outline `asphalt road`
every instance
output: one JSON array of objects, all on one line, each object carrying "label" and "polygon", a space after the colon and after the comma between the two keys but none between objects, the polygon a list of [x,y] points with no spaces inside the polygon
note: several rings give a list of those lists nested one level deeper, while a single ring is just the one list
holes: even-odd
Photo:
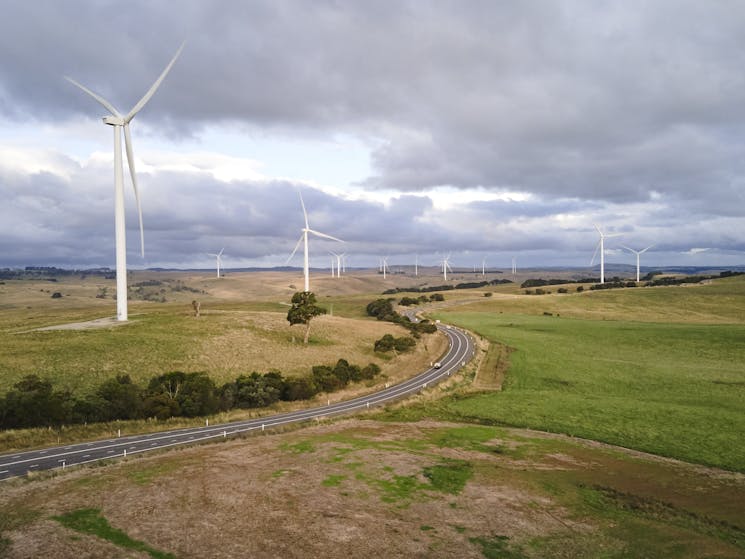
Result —
[{"label": "asphalt road", "polygon": [[475,351],[472,339],[462,331],[447,325],[438,325],[439,329],[448,336],[450,347],[445,356],[441,359],[439,368],[431,368],[406,381],[369,395],[320,407],[268,416],[256,419],[215,425],[158,432],[149,434],[125,436],[104,440],[0,455],[0,481],[25,475],[29,472],[63,468],[104,460],[115,459],[169,447],[222,438],[251,431],[261,431],[283,425],[360,411],[382,405],[418,392],[449,376],[466,364],[473,356]]}]

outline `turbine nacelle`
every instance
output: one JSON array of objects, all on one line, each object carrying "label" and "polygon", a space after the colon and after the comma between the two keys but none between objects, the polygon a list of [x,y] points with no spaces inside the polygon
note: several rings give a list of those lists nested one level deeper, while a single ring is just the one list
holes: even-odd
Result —
[{"label": "turbine nacelle", "polygon": [[110,115],[102,118],[103,122],[108,125],[115,126],[124,126],[126,123],[122,117]]}]

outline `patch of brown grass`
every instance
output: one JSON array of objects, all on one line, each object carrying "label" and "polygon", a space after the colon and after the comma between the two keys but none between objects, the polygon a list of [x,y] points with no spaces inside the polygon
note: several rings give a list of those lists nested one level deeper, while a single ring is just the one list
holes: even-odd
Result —
[{"label": "patch of brown grass", "polygon": [[[197,446],[119,462],[105,467],[73,469],[47,480],[9,482],[0,496],[0,514],[22,505],[37,512],[3,533],[10,541],[6,556],[12,558],[48,555],[61,558],[129,556],[97,539],[68,531],[48,518],[82,508],[97,507],[112,526],[156,548],[184,557],[327,557],[332,559],[371,555],[390,557],[482,557],[472,538],[507,537],[510,545],[523,546],[534,537],[546,542],[539,550],[577,554],[609,547],[623,549],[630,544],[616,525],[631,526],[623,515],[608,523],[589,514],[579,495],[586,486],[599,485],[646,500],[654,498],[678,508],[717,518],[717,503],[745,498],[744,479],[719,479],[683,464],[625,456],[621,450],[586,446],[565,437],[546,437],[539,433],[433,422],[409,424],[348,420],[275,435],[258,435],[246,439]],[[449,460],[468,461],[474,472],[461,492],[455,494],[429,489],[423,471],[436,464],[447,464]],[[694,549],[736,558],[737,550],[694,530],[680,533]],[[406,478],[419,485],[413,492],[391,493],[384,488]],[[492,440],[470,448],[471,435],[462,429],[475,429],[480,439],[492,433]],[[449,444],[435,443],[460,432]]]}]

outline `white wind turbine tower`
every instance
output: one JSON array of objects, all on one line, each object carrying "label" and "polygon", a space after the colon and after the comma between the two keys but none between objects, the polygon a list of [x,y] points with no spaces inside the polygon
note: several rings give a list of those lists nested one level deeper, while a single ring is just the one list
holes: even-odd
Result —
[{"label": "white wind turbine tower", "polygon": [[221,267],[222,263],[221,259],[224,249],[223,247],[219,253],[208,253],[209,256],[213,256],[216,257],[216,258],[217,279],[221,277]]},{"label": "white wind turbine tower", "polygon": [[600,279],[600,283],[604,285],[604,240],[607,238],[620,236],[621,233],[608,234],[604,234],[600,228],[595,224],[594,226],[598,232],[600,236],[600,238],[595,250],[591,263],[591,266],[594,265],[594,261],[599,249],[600,253],[600,271],[601,275]]},{"label": "white wind turbine tower", "polygon": [[483,278],[485,275],[485,258],[483,258],[482,261],[482,272],[481,274]]},{"label": "white wind turbine tower", "polygon": [[126,235],[123,182],[123,170],[121,136],[121,131],[123,127],[128,164],[132,181],[139,218],[141,246],[141,254],[144,258],[144,235],[142,221],[142,215],[135,170],[135,164],[129,127],[129,123],[151,98],[171,69],[185,45],[182,44],[172,59],[155,82],[146,93],[126,115],[122,115],[110,102],[74,80],[68,77],[66,79],[89,95],[110,112],[110,116],[104,117],[102,122],[113,127],[114,133],[115,216],[116,273],[117,311],[117,321],[128,321],[127,294]]},{"label": "white wind turbine tower", "polygon": [[645,252],[651,248],[656,245],[651,245],[639,251],[633,249],[627,246],[622,245],[622,247],[628,250],[636,255],[636,282],[640,282],[640,255]]},{"label": "white wind turbine tower", "polygon": [[449,262],[450,255],[446,256],[448,257],[443,258],[442,263],[442,268],[443,272],[444,280],[447,281],[447,272],[449,269],[452,273],[452,268],[450,267]]},{"label": "white wind turbine tower", "polygon": [[[328,251],[336,260],[336,277],[339,278],[341,277],[342,265],[342,259],[345,254],[338,254],[332,251]],[[334,262],[332,258],[332,277],[335,277],[333,272],[334,268]]]},{"label": "white wind turbine tower", "polygon": [[418,277],[418,254],[416,254],[415,257],[415,276]]},{"label": "white wind turbine tower", "polygon": [[513,255],[512,260],[512,272],[513,278],[516,274],[516,259]]},{"label": "white wind turbine tower", "polygon": [[307,212],[304,203],[301,193],[298,191],[304,216],[305,227],[302,230],[300,238],[291,254],[287,260],[287,264],[289,262],[297,251],[302,242],[304,245],[304,292],[310,292],[309,277],[309,256],[308,233],[311,233],[319,237],[341,242],[345,242],[340,239],[314,230],[309,227]]},{"label": "white wind turbine tower", "polygon": [[386,279],[386,272],[391,270],[388,268],[387,257],[381,259],[381,266],[383,274],[383,278]]}]

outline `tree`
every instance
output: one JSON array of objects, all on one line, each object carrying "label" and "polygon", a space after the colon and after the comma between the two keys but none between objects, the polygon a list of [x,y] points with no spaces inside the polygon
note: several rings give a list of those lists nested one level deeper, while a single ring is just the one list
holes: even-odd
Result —
[{"label": "tree", "polygon": [[6,394],[2,411],[2,426],[8,428],[32,427],[57,425],[70,421],[72,402],[69,393],[54,391],[51,382],[32,374],[26,376],[20,381]]},{"label": "tree", "polygon": [[116,378],[106,380],[101,384],[96,392],[98,396],[107,403],[103,420],[128,419],[138,419],[142,417],[142,390],[138,385],[134,384],[129,375],[117,375]]},{"label": "tree", "polygon": [[310,323],[313,317],[327,313],[325,309],[316,305],[316,298],[314,293],[306,291],[295,293],[292,298],[292,305],[287,314],[287,319],[291,326],[297,324],[305,324],[306,328],[304,336],[304,344],[307,344],[309,339]]}]

